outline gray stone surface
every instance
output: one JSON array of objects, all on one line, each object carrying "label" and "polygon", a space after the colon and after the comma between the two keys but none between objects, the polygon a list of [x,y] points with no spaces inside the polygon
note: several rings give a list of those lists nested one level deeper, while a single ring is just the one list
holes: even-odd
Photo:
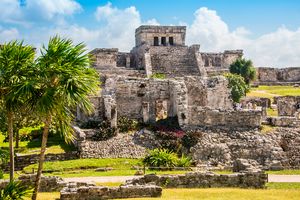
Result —
[{"label": "gray stone surface", "polygon": [[264,188],[268,178],[267,174],[260,172],[254,172],[240,173],[225,175],[221,175],[215,174],[211,172],[191,172],[184,175],[163,175],[159,176],[154,174],[146,175],[140,178],[129,180],[125,184],[141,185],[145,185],[152,184],[168,188],[201,188],[222,187],[228,187],[251,188]]},{"label": "gray stone surface", "polygon": [[60,196],[60,200],[91,200],[100,199],[98,200],[107,199],[111,199],[132,198],[155,197],[160,197],[162,193],[162,188],[158,186],[150,185],[125,185],[117,187],[94,186],[81,186],[79,187],[75,184],[69,184],[69,185],[61,190]]},{"label": "gray stone surface", "polygon": [[283,83],[296,83],[300,82],[300,67],[280,68],[273,68],[265,67],[261,67],[257,69],[258,74],[257,79],[258,83],[260,84],[275,85]]}]

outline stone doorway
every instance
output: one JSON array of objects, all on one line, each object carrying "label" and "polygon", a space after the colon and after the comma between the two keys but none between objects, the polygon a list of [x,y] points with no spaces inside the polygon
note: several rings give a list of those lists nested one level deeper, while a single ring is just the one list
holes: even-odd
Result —
[{"label": "stone doorway", "polygon": [[166,100],[156,100],[156,105],[155,103],[156,107],[155,106],[156,110],[156,121],[160,120],[165,119],[168,117],[168,101]]}]

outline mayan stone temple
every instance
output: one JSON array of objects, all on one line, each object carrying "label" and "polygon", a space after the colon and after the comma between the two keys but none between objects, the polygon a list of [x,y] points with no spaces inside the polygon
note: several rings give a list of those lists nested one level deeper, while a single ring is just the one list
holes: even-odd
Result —
[{"label": "mayan stone temple", "polygon": [[[222,53],[208,53],[200,51],[200,45],[185,46],[186,26],[139,26],[135,32],[135,38],[136,44],[129,53],[118,52],[118,49],[95,49],[91,52],[95,59],[94,67],[99,71],[102,83],[102,89],[100,95],[92,98],[96,108],[96,111],[92,117],[99,120],[107,119],[111,122],[111,126],[117,126],[117,117],[127,117],[148,123],[152,123],[163,117],[178,117],[178,122],[182,128],[191,128],[200,126],[207,126],[254,127],[260,126],[261,118],[260,111],[234,111],[232,102],[226,79],[222,76],[211,76],[227,71],[231,63],[243,56],[242,50],[227,50]],[[163,74],[167,77],[164,80],[151,78],[154,74]],[[79,114],[78,119],[84,120],[84,117]]]}]

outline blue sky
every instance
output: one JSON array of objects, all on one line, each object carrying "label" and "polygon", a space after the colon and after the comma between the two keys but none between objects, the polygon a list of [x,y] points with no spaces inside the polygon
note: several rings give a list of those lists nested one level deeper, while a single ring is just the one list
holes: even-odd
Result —
[{"label": "blue sky", "polygon": [[96,47],[117,47],[122,51],[130,51],[134,44],[134,31],[140,24],[167,25],[187,25],[187,45],[196,43],[201,45],[200,51],[221,52],[227,49],[244,49],[245,57],[252,59],[257,66],[268,66],[277,67],[300,66],[300,1],[294,0],[253,0],[249,1],[243,0],[113,0],[109,1],[99,0],[0,0],[0,43],[14,39],[24,39],[26,43],[39,47],[48,40],[50,36],[57,34],[72,38],[76,42],[85,42],[90,50]]}]

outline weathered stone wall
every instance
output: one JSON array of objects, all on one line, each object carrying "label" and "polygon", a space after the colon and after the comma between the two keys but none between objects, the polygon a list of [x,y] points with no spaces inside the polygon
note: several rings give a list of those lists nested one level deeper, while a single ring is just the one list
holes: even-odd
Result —
[{"label": "weathered stone wall", "polygon": [[90,140],[87,138],[82,138],[77,142],[78,144],[78,148],[80,155],[81,158],[140,158],[144,157],[147,153],[147,149],[136,142],[133,135],[125,134],[118,134],[117,136],[112,138],[105,141],[94,141]]},{"label": "weathered stone wall", "polygon": [[160,175],[162,176],[152,174],[139,178],[127,181],[126,184],[141,185],[145,185],[149,183],[168,188],[201,188],[224,187],[229,187],[250,188],[265,188],[265,183],[266,185],[268,179],[267,174],[259,172],[260,173],[250,173],[252,172],[244,173],[239,173],[227,175],[221,175],[215,174],[211,172],[191,172],[184,175]]},{"label": "weathered stone wall", "polygon": [[240,102],[243,108],[246,108],[248,103],[255,104],[257,106],[265,107],[266,108],[270,108],[271,106],[271,102],[270,98],[258,97],[245,97],[243,98],[242,98]]},{"label": "weathered stone wall", "polygon": [[257,69],[257,82],[260,84],[266,84],[270,85],[271,83],[275,85],[278,84],[288,82],[286,83],[300,82],[300,67],[280,68],[274,68],[260,67],[258,68]]},{"label": "weathered stone wall", "polygon": [[81,186],[79,187],[74,184],[69,184],[68,187],[63,188],[63,189],[60,194],[60,200],[92,200],[99,199],[97,200],[108,199],[115,199],[132,198],[155,197],[160,197],[162,193],[162,188],[158,186],[150,185],[145,185],[141,186],[135,185],[126,185],[117,187],[95,186]]},{"label": "weathered stone wall", "polygon": [[266,118],[268,119],[266,120],[270,122],[270,125],[280,127],[300,127],[300,120],[295,117],[285,116],[281,116],[277,117],[272,117]]},{"label": "weathered stone wall", "polygon": [[[67,185],[67,183],[63,181],[63,179],[59,177],[51,176],[42,176],[40,181],[40,185],[39,192],[58,192]],[[18,177],[17,181],[21,181],[23,186],[24,185],[25,185],[29,187],[33,187],[35,183],[36,177],[36,175],[35,174],[32,174],[28,175],[22,175]],[[9,180],[0,180],[0,189],[4,188],[9,182]]]},{"label": "weathered stone wall", "polygon": [[95,69],[99,71],[108,69],[109,68],[113,68],[117,67],[117,61],[118,49],[116,48],[110,48],[112,49],[104,48],[97,48],[90,52],[90,53],[93,57],[94,61],[93,66],[94,64]]},{"label": "weathered stone wall", "polygon": [[181,45],[185,45],[185,41],[186,27],[184,26],[144,26],[146,25],[138,27],[135,32],[136,46],[141,46],[139,45],[147,44],[153,46],[154,46],[154,37],[158,37],[158,44],[156,45],[163,45],[162,42],[161,38],[164,37],[166,38],[166,45],[172,45],[169,39],[171,37],[173,37],[173,44],[174,46]]},{"label": "weathered stone wall", "polygon": [[[23,155],[18,155],[18,153],[15,157],[15,170],[23,170],[23,168],[29,165],[33,164],[38,163],[39,159],[39,154]],[[45,161],[56,161],[61,160],[59,161],[67,160],[71,160],[78,159],[79,157],[79,155],[77,151],[71,151],[73,152],[68,152],[60,154],[46,154],[45,157]],[[6,170],[9,170],[9,165],[8,163]]]},{"label": "weathered stone wall", "polygon": [[150,47],[151,62],[152,68],[152,73],[162,73],[169,77],[181,77],[186,76],[201,75],[199,69],[195,55],[195,49],[191,47],[182,46],[178,46],[162,47],[160,46],[156,47],[152,46],[154,47]]},{"label": "weathered stone wall", "polygon": [[217,68],[218,69],[222,70],[223,69],[228,69],[229,67],[234,61],[243,56],[243,51],[241,50],[227,50],[222,53],[209,53],[201,52],[202,58],[204,65],[204,67],[212,70]]},{"label": "weathered stone wall", "polygon": [[187,86],[188,96],[188,105],[191,106],[198,106],[203,107],[207,106],[213,109],[223,108],[221,109],[232,109],[232,101],[230,97],[230,90],[227,88],[228,84],[227,80],[222,76],[218,76],[214,77],[207,78],[195,77],[185,77],[185,82]]},{"label": "weathered stone wall", "polygon": [[232,110],[220,110],[212,109],[208,107],[189,106],[189,118],[188,127],[216,127],[239,128],[256,128],[260,127],[261,123],[262,117],[261,111],[254,111]]},{"label": "weathered stone wall", "polygon": [[278,96],[280,97],[275,97],[277,105],[278,113],[279,116],[290,116],[299,118],[298,113],[299,115],[300,109],[300,96]]},{"label": "weathered stone wall", "polygon": [[267,134],[261,133],[256,130],[241,131],[228,129],[229,130],[198,130],[197,133],[198,137],[197,138],[198,143],[193,147],[191,149],[192,158],[200,165],[202,165],[208,168],[213,167],[228,167],[232,166],[234,160],[241,158],[246,159],[251,159],[256,161],[266,169],[272,169],[276,164],[276,167],[280,166],[282,168],[299,168],[300,164],[300,128],[275,128]]}]

